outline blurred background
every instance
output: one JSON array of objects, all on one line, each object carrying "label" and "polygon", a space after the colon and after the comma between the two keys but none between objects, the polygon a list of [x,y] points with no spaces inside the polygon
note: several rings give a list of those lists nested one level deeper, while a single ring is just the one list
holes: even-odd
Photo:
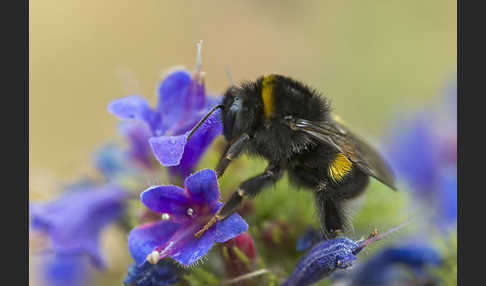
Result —
[{"label": "blurred background", "polygon": [[[91,171],[92,151],[106,141],[117,137],[118,119],[106,110],[110,100],[132,94],[138,94],[148,98],[153,105],[157,101],[156,88],[166,70],[176,65],[183,65],[192,70],[195,66],[196,42],[203,39],[202,68],[206,73],[206,87],[209,92],[222,93],[229,83],[225,70],[229,66],[234,81],[251,80],[263,74],[280,73],[299,79],[320,91],[331,100],[335,112],[358,133],[371,136],[376,143],[385,134],[392,118],[401,117],[401,110],[419,108],[438,98],[448,82],[455,80],[457,57],[457,2],[452,0],[368,1],[164,1],[159,0],[123,1],[32,0],[29,7],[30,21],[29,117],[30,131],[30,200],[51,196],[58,185]],[[130,261],[129,252],[122,248],[109,252],[110,269],[103,279],[110,285],[119,285]],[[114,228],[108,230],[117,242],[103,245],[124,245],[125,235]],[[200,165],[211,168],[217,155],[209,154]],[[251,171],[239,173],[235,182],[250,175]],[[30,285],[38,285],[33,271]]]}]

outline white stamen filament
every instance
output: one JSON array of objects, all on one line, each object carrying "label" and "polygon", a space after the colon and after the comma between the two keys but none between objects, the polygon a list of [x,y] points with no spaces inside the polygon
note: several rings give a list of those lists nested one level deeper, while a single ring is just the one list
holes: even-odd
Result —
[{"label": "white stamen filament", "polygon": [[199,73],[202,62],[201,57],[201,53],[203,40],[200,40],[197,44],[197,49],[196,66],[196,71]]}]

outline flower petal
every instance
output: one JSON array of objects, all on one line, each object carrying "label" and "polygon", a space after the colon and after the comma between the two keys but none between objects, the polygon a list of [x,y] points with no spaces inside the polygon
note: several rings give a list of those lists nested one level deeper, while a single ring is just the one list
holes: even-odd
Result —
[{"label": "flower petal", "polygon": [[149,143],[149,139],[152,135],[151,131],[146,125],[139,122],[125,122],[120,125],[119,129],[121,134],[130,142],[130,148],[128,152],[129,156],[133,159],[140,163],[141,165],[150,169],[156,164]]},{"label": "flower petal", "polygon": [[245,221],[240,215],[235,212],[231,215],[216,224],[216,229],[215,238],[216,242],[224,242],[248,230],[248,225]]},{"label": "flower petal", "polygon": [[133,95],[114,100],[109,103],[108,108],[109,112],[110,112],[122,119],[134,119],[142,121],[146,123],[151,129],[151,130],[155,135],[157,132],[160,127],[160,115],[153,111],[146,99],[140,96],[136,95]]},{"label": "flower petal", "polygon": [[128,272],[126,277],[123,282],[125,286],[157,286],[173,284],[177,282],[183,276],[184,270],[178,267],[177,263],[170,259],[163,259],[157,263],[158,264],[153,265],[146,261],[142,266],[133,265],[128,268]]},{"label": "flower petal", "polygon": [[457,170],[455,166],[454,167],[449,167],[445,168],[441,172],[439,176],[438,189],[436,194],[435,194],[438,200],[438,210],[437,215],[438,223],[441,228],[446,229],[457,221],[457,190],[458,192],[457,183]]},{"label": "flower petal", "polygon": [[421,195],[426,195],[427,190],[433,189],[432,185],[435,181],[437,177],[439,148],[432,136],[433,132],[429,123],[431,119],[425,115],[419,115],[418,117],[407,121],[397,123],[392,130],[388,146],[389,156],[392,167],[395,170],[410,183],[414,191]]},{"label": "flower petal", "polygon": [[223,98],[224,97],[218,94],[206,94],[205,107],[206,105],[205,109],[208,110],[217,105],[222,103]]},{"label": "flower petal", "polygon": [[166,129],[167,128],[175,124],[181,117],[185,111],[184,99],[191,81],[191,74],[186,70],[178,70],[169,74],[160,84],[158,89],[159,97],[159,101],[157,107],[157,111],[164,116],[163,125]]},{"label": "flower petal", "polygon": [[[187,143],[186,141],[180,161],[177,167],[171,168],[168,170],[173,174],[178,175],[182,178],[186,177],[193,171],[199,160],[206,150],[211,144],[216,136],[220,135],[222,132],[222,122],[220,116],[220,111],[218,110],[213,113],[195,132]],[[197,122],[206,114],[200,113],[200,115],[195,122]],[[189,130],[196,124],[194,123]]]},{"label": "flower petal", "polygon": [[186,142],[188,134],[187,132],[186,134],[177,136],[167,136],[153,137],[149,139],[149,142],[153,152],[159,162],[164,166],[174,166],[179,164],[181,160]]},{"label": "flower petal", "polygon": [[160,213],[167,213],[171,216],[171,221],[179,221],[187,216],[187,209],[191,206],[191,202],[183,189],[177,186],[167,185],[169,186],[153,186],[142,192],[140,196],[143,203],[151,210]]},{"label": "flower petal", "polygon": [[63,202],[66,204],[65,209],[61,212],[56,213],[57,218],[53,223],[49,232],[52,248],[56,253],[71,254],[76,254],[87,253],[96,267],[103,268],[104,266],[102,255],[99,249],[99,237],[103,228],[121,215],[124,209],[123,201],[126,194],[119,189],[110,187],[105,187],[105,189],[86,191],[81,191],[68,197],[71,201]]},{"label": "flower petal", "polygon": [[215,171],[208,169],[204,169],[193,174],[186,179],[184,184],[192,200],[200,203],[204,203],[210,205],[214,202],[218,200],[219,196],[219,191],[217,179]]},{"label": "flower petal", "polygon": [[188,265],[192,264],[198,260],[208,252],[212,247],[214,243],[215,239],[215,230],[214,226],[206,231],[200,238],[196,238],[193,231],[189,236],[184,244],[180,247],[174,248],[174,249],[169,256],[181,264]]},{"label": "flower petal", "polygon": [[113,185],[106,185],[94,189],[88,190],[76,189],[53,201],[40,205],[31,205],[31,211],[32,227],[47,231],[50,238],[51,247],[54,252],[65,254],[78,254],[87,253],[96,262],[101,262],[96,266],[101,266],[102,262],[101,255],[97,247],[99,235],[103,228],[122,214],[124,207],[124,201],[127,194],[117,186]]},{"label": "flower petal", "polygon": [[296,248],[297,251],[301,251],[305,250],[309,248],[322,239],[321,236],[320,232],[310,225],[309,225],[304,233],[298,237]]},{"label": "flower petal", "polygon": [[71,285],[76,286],[86,285],[91,275],[88,265],[86,257],[81,255],[61,255],[57,254],[55,255],[46,257],[46,261],[43,261],[41,269],[42,271],[42,277],[48,285],[57,286]]},{"label": "flower petal", "polygon": [[145,262],[147,255],[151,253],[155,248],[166,243],[182,225],[168,221],[158,221],[141,225],[133,229],[130,233],[128,239],[128,246],[130,254],[134,259],[137,266],[141,265]]},{"label": "flower petal", "polygon": [[95,165],[100,172],[107,178],[113,179],[122,174],[128,172],[128,168],[127,163],[125,159],[124,152],[121,147],[111,142],[105,144],[95,151],[93,160]]}]

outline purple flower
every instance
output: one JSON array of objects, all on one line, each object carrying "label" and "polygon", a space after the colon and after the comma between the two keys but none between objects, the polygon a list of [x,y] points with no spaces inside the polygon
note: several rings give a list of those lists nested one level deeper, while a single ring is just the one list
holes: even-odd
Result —
[{"label": "purple flower", "polygon": [[322,236],[320,232],[316,229],[310,225],[309,225],[306,230],[302,235],[298,237],[296,248],[297,251],[302,251],[311,247],[322,239]]},{"label": "purple flower", "polygon": [[355,241],[351,239],[342,237],[319,242],[306,254],[301,258],[291,274],[281,286],[295,286],[293,285],[303,286],[310,285],[332,274],[337,269],[345,269],[352,265],[352,262],[357,259],[356,255],[369,244],[383,238],[407,225],[410,222],[406,222],[380,234],[374,232],[365,240]]},{"label": "purple flower", "polygon": [[60,255],[70,255],[77,256],[87,254],[96,267],[100,268],[104,268],[104,262],[99,249],[99,239],[100,233],[104,227],[115,220],[120,217],[124,209],[124,201],[127,195],[120,187],[113,185],[104,185],[96,187],[89,187],[85,189],[79,189],[73,190],[52,201],[40,203],[31,203],[30,208],[31,226],[32,230],[41,234],[45,234],[49,240],[49,247],[48,251]]},{"label": "purple flower", "polygon": [[81,255],[49,255],[44,258],[40,267],[41,273],[41,277],[47,286],[63,286],[67,285],[76,286],[86,285],[89,279],[91,272],[86,257]]},{"label": "purple flower", "polygon": [[129,141],[130,147],[127,153],[130,158],[131,158],[140,165],[148,169],[152,169],[157,163],[153,156],[151,149],[148,143],[148,139],[153,135],[147,125],[142,122],[129,122],[121,122],[119,129],[120,133]]},{"label": "purple flower", "polygon": [[[221,101],[221,97],[207,96],[204,83],[203,76],[198,67],[193,74],[186,70],[176,70],[167,75],[158,88],[159,101],[156,107],[152,108],[146,99],[137,95],[133,95],[112,101],[108,106],[109,111],[122,119],[132,119],[143,124],[147,130],[137,130],[142,128],[140,124],[134,129],[126,130],[122,132],[128,137],[132,145],[131,153],[142,162],[147,160],[148,143],[159,162],[165,166],[171,166],[170,173],[185,178],[191,173],[201,156],[214,138],[222,132],[222,126],[219,110],[213,113],[209,118],[194,134],[188,143],[187,138],[189,132],[210,109]],[[200,49],[197,55],[200,56]]]},{"label": "purple flower", "polygon": [[415,198],[420,200],[430,208],[433,208],[434,220],[442,227],[446,227],[452,223],[456,222],[457,216],[457,121],[455,109],[456,88],[449,87],[448,92],[437,106],[427,106],[424,110],[413,115],[408,118],[402,118],[392,126],[388,142],[388,152],[393,169],[398,173],[398,177],[407,182],[410,187]]},{"label": "purple flower", "polygon": [[[387,247],[375,255],[353,272],[350,285],[354,286],[379,285],[395,285],[398,281],[406,285],[416,285],[411,283],[416,279],[427,280],[433,279],[430,275],[425,272],[426,267],[441,264],[441,257],[437,250],[427,246],[419,245],[402,245],[404,246]],[[405,273],[401,270],[407,270],[412,273]]]},{"label": "purple flower", "polygon": [[120,177],[130,172],[134,172],[131,167],[130,160],[127,160],[123,149],[119,146],[113,143],[107,143],[95,151],[93,160],[96,167],[103,175],[105,177],[109,179],[115,179]]},{"label": "purple flower", "polygon": [[236,277],[242,275],[251,271],[255,262],[257,255],[255,244],[251,235],[246,232],[244,232],[239,235],[225,242],[222,248],[221,248],[225,266],[227,277]]},{"label": "purple flower", "polygon": [[218,200],[219,196],[218,184],[214,170],[204,169],[190,176],[185,181],[185,189],[171,185],[150,187],[141,194],[141,201],[151,210],[161,214],[162,220],[144,224],[135,228],[130,232],[128,240],[129,250],[137,265],[141,265],[147,260],[155,263],[159,260],[168,256],[185,265],[193,264],[209,251],[215,242],[224,242],[249,229],[247,223],[236,213],[215,224],[199,238],[195,238],[195,233],[203,227],[222,205]]},{"label": "purple flower", "polygon": [[177,263],[169,259],[163,259],[156,264],[150,264],[149,262],[145,262],[140,266],[133,265],[128,268],[128,272],[127,276],[123,282],[125,286],[159,286],[173,284],[180,280],[184,271],[184,270],[178,267]]},{"label": "purple flower", "polygon": [[356,254],[359,248],[359,244],[351,239],[345,238],[337,238],[321,242],[312,248],[299,262],[290,276],[281,286],[290,286],[297,285],[301,286],[310,285],[328,276],[337,269],[340,268],[344,269],[350,266],[353,261],[356,260]]}]

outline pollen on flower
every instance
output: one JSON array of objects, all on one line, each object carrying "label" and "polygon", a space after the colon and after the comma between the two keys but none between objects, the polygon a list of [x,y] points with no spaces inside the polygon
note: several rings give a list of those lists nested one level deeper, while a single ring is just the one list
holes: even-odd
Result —
[{"label": "pollen on flower", "polygon": [[155,250],[154,251],[147,255],[146,259],[149,263],[153,264],[157,264],[159,260],[159,252]]},{"label": "pollen on flower", "polygon": [[187,210],[187,214],[190,216],[192,216],[194,212],[195,211],[191,208],[188,208]]},{"label": "pollen on flower", "polygon": [[161,216],[162,220],[168,220],[170,217],[171,216],[167,213],[163,213]]}]

